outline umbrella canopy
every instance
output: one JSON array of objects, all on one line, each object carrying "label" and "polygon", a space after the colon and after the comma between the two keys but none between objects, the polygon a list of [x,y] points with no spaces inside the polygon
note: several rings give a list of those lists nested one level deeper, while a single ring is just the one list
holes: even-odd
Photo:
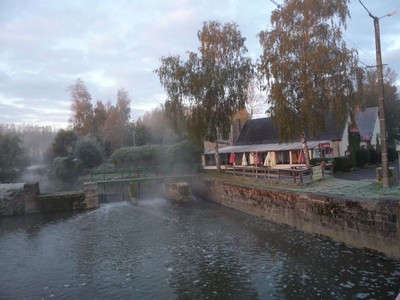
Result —
[{"label": "umbrella canopy", "polygon": [[249,160],[249,164],[252,165],[254,164],[254,153],[250,153]]},{"label": "umbrella canopy", "polygon": [[300,150],[298,161],[299,164],[303,164],[305,163],[305,159],[303,150]]},{"label": "umbrella canopy", "polygon": [[229,159],[229,161],[228,162],[232,164],[235,164],[235,160],[236,161],[234,152],[231,152]]},{"label": "umbrella canopy", "polygon": [[266,167],[270,167],[271,165],[271,155],[270,153],[272,152],[268,152],[266,157],[264,161],[264,164],[262,164]]},{"label": "umbrella canopy", "polygon": [[248,166],[246,157],[245,153],[243,153],[242,160],[242,164],[243,166],[247,166],[247,164]]},{"label": "umbrella canopy", "polygon": [[259,155],[258,157],[258,152],[256,152],[254,158],[254,165],[256,165],[260,164]]}]

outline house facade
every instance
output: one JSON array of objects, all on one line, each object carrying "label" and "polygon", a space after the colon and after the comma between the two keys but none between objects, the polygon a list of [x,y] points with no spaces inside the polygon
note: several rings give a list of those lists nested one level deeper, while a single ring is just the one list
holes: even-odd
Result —
[{"label": "house facade", "polygon": [[[278,130],[271,118],[262,118],[260,119],[253,119],[246,122],[234,144],[219,149],[220,159],[221,165],[255,165],[276,168],[290,168],[296,166],[305,166],[305,161],[300,138],[284,143],[279,143]],[[315,136],[307,141],[310,159],[315,158],[322,158],[331,159],[335,157],[348,155],[348,150],[349,146],[348,137],[350,118],[343,125],[336,125],[332,116],[326,119],[325,129]],[[376,143],[379,131],[378,108],[369,108],[356,112],[355,121],[362,139],[362,146],[369,147],[376,147]],[[210,149],[205,151],[203,158],[203,164],[204,168],[209,169],[215,168],[215,149]]]}]

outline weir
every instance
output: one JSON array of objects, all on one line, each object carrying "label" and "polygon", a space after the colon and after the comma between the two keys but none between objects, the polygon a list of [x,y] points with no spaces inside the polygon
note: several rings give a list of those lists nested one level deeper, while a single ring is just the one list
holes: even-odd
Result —
[{"label": "weir", "polygon": [[[176,192],[171,192],[171,189],[177,190],[176,182],[188,182],[192,183],[193,179],[198,177],[198,165],[176,165],[172,168],[167,169],[163,166],[159,166],[143,168],[129,169],[99,170],[93,170],[90,175],[91,182],[97,185],[99,198],[100,203],[109,202],[114,202],[114,199],[128,200],[133,202],[143,197],[165,196],[170,197]],[[182,193],[190,193],[186,191]],[[180,198],[180,196],[174,198]]]}]

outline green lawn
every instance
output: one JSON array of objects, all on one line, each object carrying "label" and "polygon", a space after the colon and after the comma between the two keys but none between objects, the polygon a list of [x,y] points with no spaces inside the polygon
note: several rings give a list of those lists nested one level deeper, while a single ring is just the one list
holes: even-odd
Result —
[{"label": "green lawn", "polygon": [[248,186],[255,186],[264,187],[276,190],[280,189],[294,191],[312,193],[329,194],[339,196],[349,196],[352,198],[361,198],[367,200],[376,200],[384,198],[395,199],[400,199],[400,186],[398,185],[388,188],[384,188],[378,184],[365,181],[357,181],[341,179],[332,177],[314,182],[304,185],[285,184],[274,181],[270,181],[262,179],[246,178],[224,174],[225,173],[218,173],[214,171],[209,171],[201,175],[209,178],[213,178],[231,182]]}]

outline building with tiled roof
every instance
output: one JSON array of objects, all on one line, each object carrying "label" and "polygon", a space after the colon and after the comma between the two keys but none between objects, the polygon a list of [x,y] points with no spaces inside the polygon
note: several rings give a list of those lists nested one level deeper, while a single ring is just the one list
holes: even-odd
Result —
[{"label": "building with tiled roof", "polygon": [[[257,155],[260,164],[267,165],[266,158],[272,161],[267,166],[284,168],[304,164],[302,157],[302,145],[299,138],[289,141],[283,143],[279,141],[278,128],[273,122],[271,118],[250,119],[245,123],[233,145],[227,146],[219,149],[221,164],[229,164],[230,153],[234,153],[236,165],[241,165],[244,154],[247,162],[254,161],[254,156]],[[310,158],[325,158],[329,159],[340,156],[345,156],[348,152],[348,127],[350,122],[350,118],[343,124],[339,125],[335,124],[332,116],[326,118],[325,129],[321,131],[313,137],[309,137],[307,142]],[[355,121],[362,139],[362,145],[375,147],[378,136],[379,130],[378,108],[374,107],[357,111],[355,117]],[[204,153],[203,162],[205,167],[211,167],[215,166],[215,150],[209,150]]]}]

